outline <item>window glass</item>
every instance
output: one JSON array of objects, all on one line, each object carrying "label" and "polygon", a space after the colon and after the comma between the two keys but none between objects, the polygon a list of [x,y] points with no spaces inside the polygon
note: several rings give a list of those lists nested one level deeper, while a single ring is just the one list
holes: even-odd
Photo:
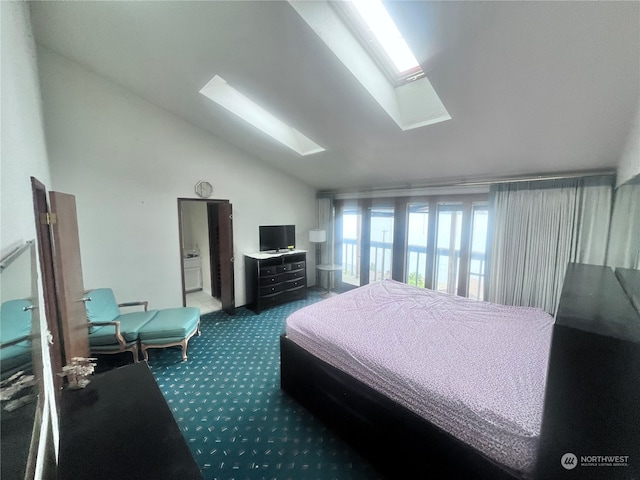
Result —
[{"label": "window glass", "polygon": [[370,276],[369,281],[372,282],[391,278],[392,274],[392,255],[393,243],[394,221],[394,207],[371,207],[371,214],[370,251]]},{"label": "window glass", "polygon": [[425,287],[427,255],[428,231],[429,213],[428,204],[408,204],[407,234],[407,252],[406,256],[407,262],[405,272],[405,283],[420,287]]},{"label": "window glass", "polygon": [[461,204],[438,204],[436,240],[435,283],[436,290],[453,294],[457,294],[462,222],[463,209]]},{"label": "window glass", "polygon": [[486,263],[486,254],[488,223],[488,208],[486,204],[474,204],[471,237],[471,248],[468,285],[468,297],[480,300],[484,300],[484,283]]},{"label": "window glass", "polygon": [[359,207],[344,208],[342,219],[342,264],[343,268],[342,277],[342,282],[355,286],[360,286],[361,237],[362,223],[362,215]]}]

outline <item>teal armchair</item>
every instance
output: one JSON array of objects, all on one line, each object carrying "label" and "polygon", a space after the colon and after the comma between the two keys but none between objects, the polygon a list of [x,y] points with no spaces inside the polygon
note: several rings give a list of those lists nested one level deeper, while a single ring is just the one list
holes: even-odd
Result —
[{"label": "teal armchair", "polygon": [[[148,310],[148,302],[144,301],[118,304],[111,288],[100,288],[91,290],[87,294],[90,300],[85,303],[89,329],[89,345],[91,354],[113,354],[128,351],[132,353],[135,362],[139,362],[138,343],[140,330],[157,315],[158,310]],[[130,307],[133,306],[142,306],[145,310],[127,313],[120,313],[120,307]]]},{"label": "teal armchair", "polygon": [[32,351],[31,340],[32,323],[31,308],[30,310],[31,301],[19,299],[17,300],[10,300],[2,303],[0,307],[0,379],[4,380],[20,370],[31,372]]}]

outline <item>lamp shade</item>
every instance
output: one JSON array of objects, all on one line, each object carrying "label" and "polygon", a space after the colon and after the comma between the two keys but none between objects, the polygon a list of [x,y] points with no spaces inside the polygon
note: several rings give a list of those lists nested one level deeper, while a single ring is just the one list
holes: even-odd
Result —
[{"label": "lamp shade", "polygon": [[315,229],[309,231],[309,241],[315,243],[321,243],[326,241],[326,230]]}]

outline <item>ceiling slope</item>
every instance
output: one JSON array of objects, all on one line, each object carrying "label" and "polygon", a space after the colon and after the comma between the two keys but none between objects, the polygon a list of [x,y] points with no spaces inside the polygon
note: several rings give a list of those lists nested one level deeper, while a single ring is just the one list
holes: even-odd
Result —
[{"label": "ceiling slope", "polygon": [[[637,108],[640,86],[640,2],[453,2],[393,1],[386,4],[452,119],[448,121],[403,132],[286,1],[132,2],[35,2],[30,5],[36,42],[69,58],[155,104],[224,139],[319,190],[385,186],[418,185],[447,179],[468,180],[479,178],[609,168],[617,166]],[[216,74],[272,113],[326,149],[322,152],[302,157],[198,93]]]}]

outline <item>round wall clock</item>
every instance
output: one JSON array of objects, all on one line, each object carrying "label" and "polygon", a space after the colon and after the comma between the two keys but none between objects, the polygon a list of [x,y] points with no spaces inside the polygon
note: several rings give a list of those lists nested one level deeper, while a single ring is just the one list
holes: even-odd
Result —
[{"label": "round wall clock", "polygon": [[203,181],[199,181],[195,186],[195,193],[199,196],[205,198],[207,198],[211,196],[213,192],[213,188],[211,184],[209,182]]}]

